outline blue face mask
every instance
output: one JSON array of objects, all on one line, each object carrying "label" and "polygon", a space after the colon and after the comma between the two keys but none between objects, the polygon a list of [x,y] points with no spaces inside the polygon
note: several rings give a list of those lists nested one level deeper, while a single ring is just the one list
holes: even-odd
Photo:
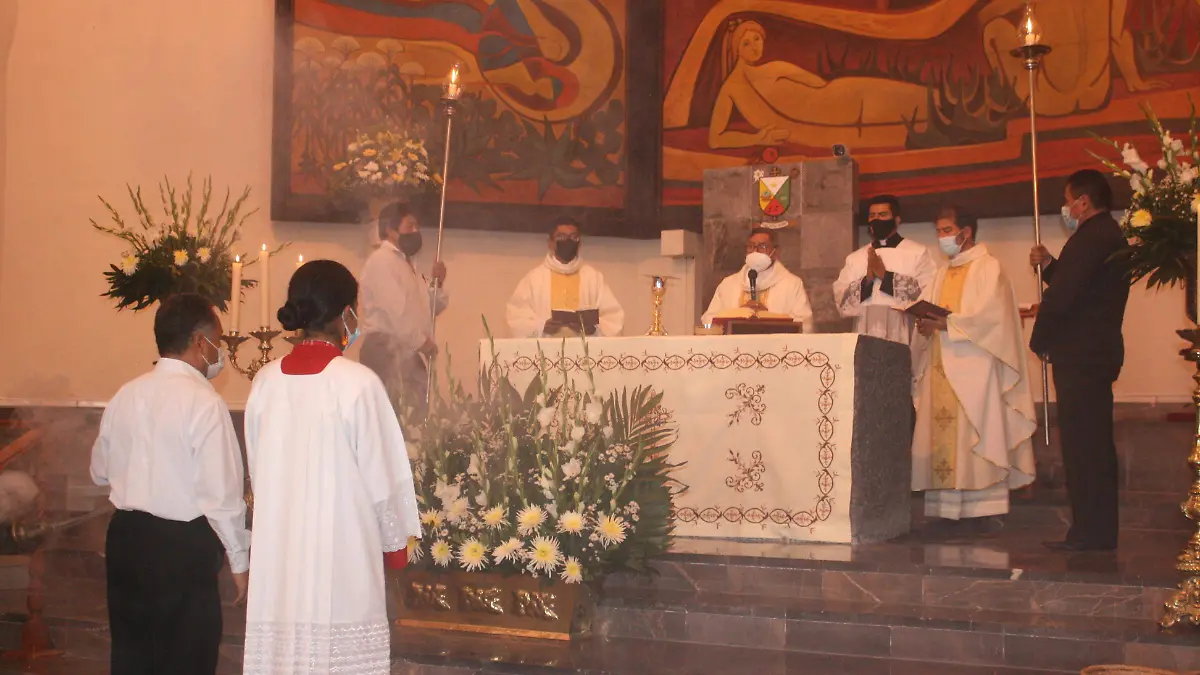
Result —
[{"label": "blue face mask", "polygon": [[356,319],[356,328],[352,333],[349,329],[344,314],[343,315],[343,324],[346,331],[346,336],[343,347],[343,351],[349,349],[361,335],[361,327],[356,314],[352,308],[348,307],[349,312]]},{"label": "blue face mask", "polygon": [[1064,205],[1061,210],[1061,214],[1064,225],[1069,233],[1074,233],[1079,225],[1079,219],[1071,215],[1071,206],[1074,202],[1070,203],[1072,204]]}]

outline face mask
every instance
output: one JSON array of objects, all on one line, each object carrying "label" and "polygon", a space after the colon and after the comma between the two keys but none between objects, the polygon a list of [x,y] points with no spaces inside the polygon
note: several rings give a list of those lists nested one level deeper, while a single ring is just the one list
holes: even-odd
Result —
[{"label": "face mask", "polygon": [[555,240],[555,257],[561,262],[568,263],[574,260],[578,254],[580,243],[579,241],[568,239]]},{"label": "face mask", "polygon": [[344,313],[342,317],[344,327],[346,331],[346,337],[343,346],[343,351],[348,349],[354,344],[361,334],[361,325],[359,324],[357,316],[353,309],[348,307],[347,309],[356,321],[356,329],[352,332],[350,331]]},{"label": "face mask", "polygon": [[891,219],[870,221],[868,225],[870,233],[875,241],[884,241],[892,232],[896,226],[896,222],[894,218]]},{"label": "face mask", "polygon": [[1071,215],[1071,208],[1069,204],[1062,207],[1061,213],[1063,222],[1069,233],[1074,233],[1079,225],[1079,219]]},{"label": "face mask", "polygon": [[418,231],[416,232],[403,233],[399,235],[398,248],[402,252],[408,257],[413,257],[421,250],[422,244],[422,234]]},{"label": "face mask", "polygon": [[773,261],[769,256],[761,252],[756,251],[747,254],[745,262],[748,268],[756,271],[760,273],[770,267]]},{"label": "face mask", "polygon": [[940,237],[939,240],[939,245],[944,254],[951,258],[955,257],[961,253],[962,245],[958,241],[958,235],[950,235],[952,236]]},{"label": "face mask", "polygon": [[223,369],[225,364],[224,351],[217,347],[212,341],[205,337],[205,341],[211,345],[217,353],[217,361],[214,363],[209,362],[207,358],[201,352],[201,358],[206,362],[206,370],[205,375],[208,380],[215,379]]}]

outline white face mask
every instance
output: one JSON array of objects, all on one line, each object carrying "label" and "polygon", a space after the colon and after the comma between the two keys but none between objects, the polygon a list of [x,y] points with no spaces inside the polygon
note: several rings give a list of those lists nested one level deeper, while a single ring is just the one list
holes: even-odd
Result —
[{"label": "white face mask", "polygon": [[770,267],[773,263],[771,257],[764,253],[756,251],[747,254],[745,262],[749,269],[755,270],[760,273]]},{"label": "white face mask", "polygon": [[952,259],[961,253],[962,245],[958,241],[958,235],[952,235],[939,238],[939,245],[943,253]]},{"label": "white face mask", "polygon": [[201,357],[206,362],[206,378],[210,380],[215,379],[223,369],[225,364],[225,360],[224,351],[218,347],[210,340],[204,336],[205,341],[209,343],[214,348],[217,353],[217,361],[214,363],[209,362],[201,353]]}]

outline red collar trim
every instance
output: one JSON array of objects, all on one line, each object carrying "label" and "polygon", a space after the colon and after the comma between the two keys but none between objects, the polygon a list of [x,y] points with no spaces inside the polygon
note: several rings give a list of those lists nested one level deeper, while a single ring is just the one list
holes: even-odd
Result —
[{"label": "red collar trim", "polygon": [[282,372],[287,375],[311,375],[321,373],[333,359],[342,356],[341,350],[328,342],[313,340],[305,340],[295,346],[289,354],[282,359],[281,366]]}]

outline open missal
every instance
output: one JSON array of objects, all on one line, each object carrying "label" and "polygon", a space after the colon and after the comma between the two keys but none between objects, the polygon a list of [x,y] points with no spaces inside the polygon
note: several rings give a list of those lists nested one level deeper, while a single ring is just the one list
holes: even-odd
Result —
[{"label": "open missal", "polygon": [[908,305],[900,307],[894,307],[893,309],[904,312],[917,319],[934,318],[943,318],[948,317],[951,313],[948,309],[923,300],[918,300]]}]

